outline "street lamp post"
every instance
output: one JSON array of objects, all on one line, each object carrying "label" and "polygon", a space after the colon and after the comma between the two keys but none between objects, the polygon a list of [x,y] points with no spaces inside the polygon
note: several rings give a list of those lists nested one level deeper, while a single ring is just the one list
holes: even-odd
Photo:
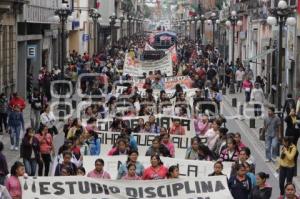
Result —
[{"label": "street lamp post", "polygon": [[231,15],[226,22],[226,26],[230,27],[231,25],[232,27],[232,56],[231,60],[233,63],[234,65],[234,61],[235,55],[234,57],[235,49],[235,44],[234,46],[235,38],[235,30],[236,26],[242,26],[242,21],[238,19],[238,17],[236,11],[233,10],[231,13]]},{"label": "street lamp post", "polygon": [[120,22],[120,37],[123,38],[123,22],[125,19],[125,18],[122,14],[119,18]]},{"label": "street lamp post", "polygon": [[[232,54],[231,61],[233,64],[234,66],[235,58],[234,54],[235,52],[235,30],[236,26],[242,26],[242,21],[239,20],[237,14],[235,10],[231,11],[231,15],[225,23],[228,27],[232,26]],[[233,74],[233,77],[231,82],[230,83],[230,91],[228,91],[232,94],[235,93],[235,89],[234,84],[235,74]]]},{"label": "street lamp post", "polygon": [[213,29],[213,39],[212,44],[214,50],[215,47],[215,24],[218,22],[219,23],[217,15],[215,12],[212,12],[210,18],[209,18],[211,25],[212,23]]},{"label": "street lamp post", "polygon": [[204,24],[205,26],[205,21],[206,19],[204,15],[202,15],[200,16],[201,26],[201,40],[203,45],[204,39],[204,26],[205,28]]},{"label": "street lamp post", "polygon": [[94,34],[93,32],[94,36],[94,54],[97,53],[98,47],[98,34],[97,36],[98,30],[98,19],[102,18],[101,17],[101,15],[96,9],[92,8],[94,9],[90,9],[89,12],[89,17],[93,19],[92,20],[94,25]]},{"label": "street lamp post", "polygon": [[293,17],[289,17],[295,12],[292,8],[287,5],[286,1],[282,0],[280,0],[278,3],[277,7],[270,9],[270,12],[272,16],[267,17],[267,22],[271,25],[279,25],[279,33],[278,44],[277,71],[276,91],[277,95],[277,107],[279,111],[281,110],[282,106],[282,72],[283,66],[282,59],[283,51],[282,46],[283,28],[285,24],[285,23],[290,26],[294,26],[296,23],[296,19]]},{"label": "street lamp post", "polygon": [[113,47],[114,41],[114,35],[113,34],[114,30],[114,26],[116,22],[116,20],[117,18],[115,13],[113,13],[109,18],[110,22],[111,36],[111,43]]},{"label": "street lamp post", "polygon": [[[64,67],[66,60],[66,39],[65,26],[67,22],[69,16],[71,16],[72,12],[73,11],[66,6],[68,5],[63,5],[63,7],[55,11],[55,20],[59,20],[61,24],[61,54],[62,56],[60,66],[61,64],[61,74],[60,79],[63,80],[64,80]],[[61,91],[62,93],[62,90]]]}]

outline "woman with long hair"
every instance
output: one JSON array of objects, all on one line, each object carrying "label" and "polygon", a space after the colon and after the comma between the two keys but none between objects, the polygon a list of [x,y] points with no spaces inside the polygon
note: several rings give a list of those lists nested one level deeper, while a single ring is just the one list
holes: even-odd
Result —
[{"label": "woman with long hair", "polygon": [[43,113],[41,115],[41,123],[42,125],[47,126],[47,127],[49,131],[49,132],[52,136],[58,134],[58,131],[55,125],[55,116],[54,116],[52,111],[50,109],[50,105],[48,104],[46,104],[44,108]]},{"label": "woman with long hair", "polygon": [[195,138],[192,138],[191,142],[191,146],[187,149],[185,157],[185,159],[192,160],[199,160],[199,156],[198,152],[199,146],[199,138],[197,137],[193,137]]},{"label": "woman with long hair", "polygon": [[128,171],[126,175],[122,177],[122,180],[140,180],[141,178],[141,177],[137,175],[136,170],[136,165],[131,163],[127,165],[127,169]]},{"label": "woman with long hair", "polygon": [[21,156],[23,159],[23,160],[25,167],[26,173],[30,176],[35,176],[37,163],[40,159],[41,158],[40,153],[40,144],[38,139],[34,136],[35,134],[35,132],[33,128],[27,128],[23,140],[22,138],[21,151]]},{"label": "woman with long hair", "polygon": [[161,160],[159,155],[152,155],[150,159],[151,161],[151,166],[145,169],[142,179],[145,180],[155,180],[164,179],[166,178],[168,173],[168,169],[164,166],[162,161]]},{"label": "woman with long hair", "polygon": [[52,135],[49,133],[48,128],[47,126],[41,125],[38,135],[37,133],[35,136],[38,140],[40,145],[40,151],[41,157],[39,162],[38,163],[39,168],[38,171],[38,175],[41,176],[43,175],[43,167],[45,167],[44,174],[44,176],[48,176],[49,172],[50,165],[51,161],[51,152],[55,153],[54,152],[54,148]]},{"label": "woman with long hair", "polygon": [[176,157],[175,156],[175,149],[174,144],[171,140],[170,138],[170,134],[166,132],[162,133],[162,129],[166,130],[165,131],[167,130],[163,127],[162,126],[160,136],[161,144],[165,146],[169,151],[172,158]]},{"label": "woman with long hair", "polygon": [[11,175],[7,180],[5,183],[5,187],[6,187],[9,193],[12,198],[13,199],[21,199],[22,197],[22,191],[20,182],[18,178],[22,176],[24,176],[25,172],[24,164],[18,161],[14,163],[14,164],[11,168]]},{"label": "woman with long hair", "polygon": [[142,176],[144,171],[144,167],[142,163],[138,161],[138,155],[139,155],[138,151],[134,150],[130,150],[132,151],[129,151],[128,156],[126,163],[122,164],[119,169],[117,179],[120,179],[128,173],[128,168],[129,164],[131,164],[135,165],[135,171],[137,175],[138,176]]}]

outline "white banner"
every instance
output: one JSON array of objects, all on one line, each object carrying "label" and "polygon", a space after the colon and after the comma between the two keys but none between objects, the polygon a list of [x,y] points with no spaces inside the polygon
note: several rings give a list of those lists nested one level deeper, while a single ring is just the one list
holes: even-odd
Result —
[{"label": "white banner", "polygon": [[138,59],[133,57],[128,54],[125,55],[124,67],[123,71],[123,75],[129,74],[131,76],[138,76],[143,77],[143,73],[146,73],[148,76],[150,71],[154,72],[160,70],[161,74],[165,74],[168,76],[172,76],[173,74],[173,67],[171,53],[168,53],[165,57],[159,60],[155,61],[141,61]]},{"label": "white banner", "polygon": [[[214,162],[212,161],[188,160],[184,159],[161,157],[162,161],[167,168],[173,165],[178,165],[181,178],[189,178],[206,177],[210,174],[214,172],[213,167],[214,169]],[[94,156],[84,156],[83,161],[83,165],[87,172],[91,171],[95,168],[94,164],[96,159],[101,158],[105,161],[104,170],[110,174],[112,179],[117,179],[118,169],[120,165],[126,162],[128,156],[122,155],[118,156],[102,156],[98,157]],[[138,161],[143,164],[144,168],[145,169],[151,165],[150,160],[150,156],[145,156],[139,155]],[[229,177],[230,177],[232,162],[223,162],[223,173]]]},{"label": "white banner", "polygon": [[23,176],[20,180],[22,189],[22,198],[27,199],[106,199],[146,199],[150,198],[181,199],[232,199],[231,192],[230,194],[225,176],[206,177],[194,179],[181,179],[146,181],[136,181],[110,180],[96,179],[78,176],[71,176],[67,177],[39,177],[24,179]]},{"label": "white banner", "polygon": [[[191,145],[191,140],[193,137],[184,136],[176,135],[171,135],[171,139],[174,145],[175,151],[175,157],[184,159],[185,157],[186,151]],[[101,151],[100,155],[107,155],[108,153],[112,148],[116,142],[117,138],[121,135],[117,132],[99,132],[99,136],[101,140]],[[137,143],[138,149],[140,155],[145,155],[148,149],[152,144],[152,140],[159,134],[147,134],[141,133],[137,134],[135,133],[131,135],[133,135]],[[200,138],[200,139],[202,143],[206,144],[207,140],[208,139],[204,137]]]},{"label": "white banner", "polygon": [[[168,129],[171,128],[172,125],[174,121],[180,121],[181,126],[185,129],[185,136],[192,137],[196,135],[194,127],[193,120],[187,118],[158,114],[156,115],[155,116],[156,120],[156,124],[160,127],[164,127]],[[149,116],[142,116],[137,117],[123,117],[122,120],[132,129],[133,129],[138,126],[140,117],[141,118],[143,118],[145,123],[149,120]],[[97,122],[97,126],[99,131],[106,132],[110,131],[110,127],[113,121],[113,119],[106,119],[102,120],[98,120]],[[84,122],[83,120],[83,124],[85,124]]]}]

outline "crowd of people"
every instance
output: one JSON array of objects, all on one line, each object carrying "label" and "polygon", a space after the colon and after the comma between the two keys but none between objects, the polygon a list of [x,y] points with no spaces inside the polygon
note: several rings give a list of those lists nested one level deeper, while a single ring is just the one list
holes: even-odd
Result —
[{"label": "crowd of people", "polygon": [[[117,179],[128,180],[151,180],[180,178],[180,169],[176,164],[168,167],[162,162],[161,157],[176,158],[175,146],[170,136],[177,135],[183,136],[187,134],[186,130],[177,119],[168,127],[159,125],[156,121],[156,114],[166,114],[176,117],[192,119],[195,131],[185,155],[185,159],[190,160],[215,161],[214,166],[209,176],[226,176],[228,180],[228,186],[234,199],[265,199],[277,197],[272,195],[272,188],[267,181],[269,174],[262,172],[263,168],[256,168],[255,158],[251,153],[250,148],[243,143],[241,133],[232,131],[226,127],[226,119],[218,113],[222,100],[222,95],[220,91],[223,86],[228,87],[235,81],[237,92],[244,91],[246,103],[252,100],[259,103],[255,103],[255,116],[262,115],[261,104],[264,100],[264,80],[258,76],[254,82],[252,71],[248,68],[244,68],[240,60],[235,63],[227,63],[220,53],[209,45],[204,46],[185,39],[178,39],[176,60],[173,60],[173,76],[188,76],[191,82],[191,87],[187,89],[184,85],[176,84],[171,92],[165,89],[165,75],[160,71],[153,71],[149,74],[145,74],[139,81],[144,79],[142,89],[133,83],[137,80],[129,74],[123,75],[123,69],[126,52],[137,59],[142,56],[143,49],[147,41],[147,36],[139,35],[127,40],[121,40],[119,44],[92,56],[87,53],[80,55],[75,51],[70,52],[70,61],[65,72],[65,79],[71,81],[74,88],[78,88],[85,97],[81,100],[87,104],[82,110],[79,118],[70,118],[65,123],[62,129],[57,129],[56,124],[57,119],[50,109],[51,96],[50,91],[50,81],[55,80],[60,71],[47,72],[43,67],[39,79],[39,88],[35,88],[29,97],[31,126],[25,129],[24,120],[22,112],[26,105],[25,101],[15,93],[8,101],[3,93],[0,99],[0,131],[10,133],[11,141],[11,150],[19,151],[23,162],[18,161],[8,170],[6,158],[2,153],[4,146],[0,141],[0,198],[7,198],[20,199],[22,195],[18,177],[26,175],[33,176],[84,176],[100,179],[111,179],[111,174],[104,170],[105,163],[101,155],[115,156],[120,155],[127,155],[128,159],[119,167]],[[267,161],[275,161],[279,157],[278,163],[280,198],[299,198],[296,194],[296,189],[292,181],[296,167],[298,138],[296,133],[298,103],[288,102],[284,110],[288,111],[286,136],[282,136],[281,121],[274,113],[274,108],[270,107],[268,116],[264,119],[264,123]],[[97,120],[113,119],[108,131],[121,133],[114,145],[107,153],[102,151]],[[133,134],[147,133],[156,135],[145,154],[141,154]],[[85,155],[100,156],[94,163],[95,168],[90,171],[86,171],[83,164],[83,159]],[[64,133],[65,142],[55,155],[54,135]],[[125,122],[123,117],[139,117],[138,125],[133,128]],[[223,162],[232,162],[231,173],[227,175],[223,173]],[[140,155],[149,157],[151,165],[147,167],[137,160]],[[277,142],[283,138],[283,147],[279,151]],[[21,129],[26,133],[19,142]],[[83,74],[97,74],[97,76],[86,76],[79,78]],[[206,138],[206,144],[201,141],[202,137]],[[188,89],[195,90],[189,94]],[[120,92],[117,87],[122,87]],[[205,104],[198,102],[210,102]]]}]

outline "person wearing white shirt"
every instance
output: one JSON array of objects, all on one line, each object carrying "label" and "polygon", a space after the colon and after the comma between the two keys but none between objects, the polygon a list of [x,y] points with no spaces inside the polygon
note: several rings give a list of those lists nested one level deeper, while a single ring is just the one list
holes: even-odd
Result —
[{"label": "person wearing white shirt", "polygon": [[50,113],[50,106],[48,105],[46,105],[42,114],[41,115],[41,124],[48,127],[49,132],[53,135],[54,134],[58,134],[57,127],[56,129],[55,122],[55,117],[51,111]]},{"label": "person wearing white shirt", "polygon": [[252,89],[250,97],[251,100],[254,101],[254,113],[255,117],[261,116],[262,112],[261,109],[264,102],[264,94],[262,88],[261,88],[259,83],[256,83],[254,89]]},{"label": "person wearing white shirt", "polygon": [[239,89],[241,94],[242,90],[242,84],[244,77],[245,73],[242,67],[239,67],[239,70],[237,70],[235,76],[237,83],[237,92],[239,92]]},{"label": "person wearing white shirt", "polygon": [[219,132],[220,124],[219,122],[215,120],[212,124],[212,128],[211,128],[204,134],[204,137],[208,138],[207,139],[207,145],[210,150],[214,150],[213,149],[219,137]]}]

